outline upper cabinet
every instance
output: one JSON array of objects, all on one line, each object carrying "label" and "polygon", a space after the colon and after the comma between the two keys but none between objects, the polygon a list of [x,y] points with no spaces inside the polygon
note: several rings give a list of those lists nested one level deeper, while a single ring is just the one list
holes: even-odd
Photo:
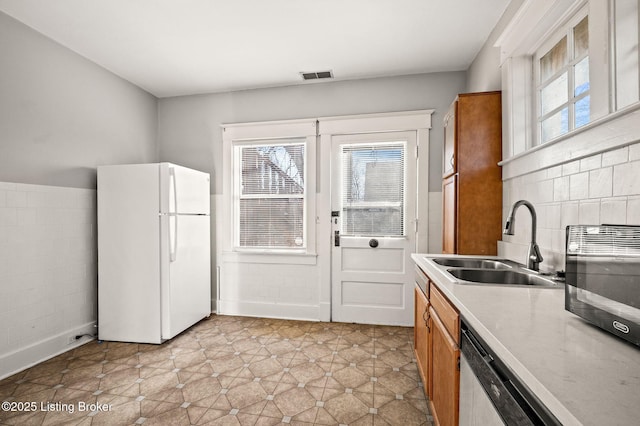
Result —
[{"label": "upper cabinet", "polygon": [[443,168],[443,179],[455,173],[456,167],[455,163],[456,157],[455,141],[456,141],[455,133],[456,129],[456,111],[458,103],[455,100],[450,107],[444,119],[444,145]]},{"label": "upper cabinet", "polygon": [[501,92],[483,92],[479,93],[460,94],[453,103],[444,119],[445,141],[443,164],[443,249],[444,253],[495,255],[497,251],[497,241],[501,239],[502,187],[501,170],[497,163],[501,161],[502,138],[501,101]]}]

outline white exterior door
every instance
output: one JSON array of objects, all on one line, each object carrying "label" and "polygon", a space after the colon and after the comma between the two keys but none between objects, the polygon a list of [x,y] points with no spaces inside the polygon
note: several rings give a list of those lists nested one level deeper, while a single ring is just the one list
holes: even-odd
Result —
[{"label": "white exterior door", "polygon": [[416,250],[416,131],[395,132],[346,135],[332,135],[331,140],[331,211],[332,242],[331,267],[332,282],[331,295],[332,321],[397,325],[413,325],[413,277],[410,254]]}]

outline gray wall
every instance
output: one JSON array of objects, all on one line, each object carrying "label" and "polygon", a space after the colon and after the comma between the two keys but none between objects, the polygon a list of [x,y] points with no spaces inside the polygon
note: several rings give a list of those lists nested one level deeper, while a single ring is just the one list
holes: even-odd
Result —
[{"label": "gray wall", "polygon": [[477,92],[501,90],[500,49],[494,46],[495,42],[525,0],[511,0],[505,11],[467,71],[467,75],[466,92]]},{"label": "gray wall", "polygon": [[2,65],[0,69],[0,181],[88,188],[96,188],[95,167],[101,164],[147,162],[157,161],[157,101],[155,97],[36,32],[5,14],[0,13],[0,55]]},{"label": "gray wall", "polygon": [[222,141],[221,124],[356,114],[387,112],[423,109],[436,109],[432,118],[433,126],[430,135],[430,168],[429,191],[441,191],[441,157],[443,138],[442,118],[455,95],[465,90],[466,72],[449,72],[395,77],[321,83],[203,95],[159,99],[159,154],[161,161],[168,161],[208,172],[212,175],[212,193],[222,194],[221,164],[222,152]]}]

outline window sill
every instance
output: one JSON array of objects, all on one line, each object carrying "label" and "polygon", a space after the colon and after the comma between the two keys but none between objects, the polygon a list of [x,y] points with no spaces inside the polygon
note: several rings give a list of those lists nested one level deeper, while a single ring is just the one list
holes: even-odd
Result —
[{"label": "window sill", "polygon": [[573,131],[504,160],[499,163],[503,170],[503,181],[515,177],[580,159],[625,146],[637,142],[640,134],[640,102],[615,112]]},{"label": "window sill", "polygon": [[237,251],[223,252],[221,256],[223,262],[236,263],[278,264],[317,265],[317,254],[304,252],[280,252],[264,250],[257,250],[255,251]]}]

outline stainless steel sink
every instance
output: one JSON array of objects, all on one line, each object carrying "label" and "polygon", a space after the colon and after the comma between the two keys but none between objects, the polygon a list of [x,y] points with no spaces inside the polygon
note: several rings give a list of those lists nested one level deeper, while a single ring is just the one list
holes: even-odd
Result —
[{"label": "stainless steel sink", "polygon": [[560,284],[550,279],[541,276],[534,273],[520,272],[513,270],[477,269],[470,269],[460,268],[458,269],[448,269],[447,272],[460,280],[476,283],[498,285],[521,285],[545,287],[560,287]]},{"label": "stainless steel sink", "polygon": [[451,267],[470,268],[495,269],[509,269],[513,267],[501,261],[483,259],[465,258],[433,258],[432,260],[439,265]]}]

